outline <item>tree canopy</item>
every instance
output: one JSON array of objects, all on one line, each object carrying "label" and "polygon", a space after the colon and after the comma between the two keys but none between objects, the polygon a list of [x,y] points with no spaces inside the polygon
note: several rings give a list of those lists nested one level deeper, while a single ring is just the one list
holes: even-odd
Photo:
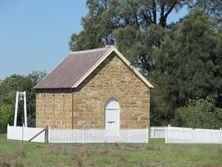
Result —
[{"label": "tree canopy", "polygon": [[214,19],[215,19],[220,22],[222,21],[222,4],[221,0],[197,0],[196,2],[196,6],[198,6],[202,8],[208,16]]},{"label": "tree canopy", "polygon": [[89,9],[89,13],[82,20],[83,30],[78,34],[73,34],[69,43],[71,51],[96,48],[99,47],[103,47],[110,44],[118,46],[119,50],[131,60],[131,62],[135,64],[142,69],[144,73],[147,73],[153,69],[153,62],[150,56],[155,48],[159,46],[160,40],[164,33],[164,29],[168,27],[167,23],[167,19],[174,9],[177,11],[186,5],[192,5],[192,0],[136,0],[88,0],[87,5]]},{"label": "tree canopy", "polygon": [[186,105],[189,99],[194,99],[211,97],[215,99],[217,104],[221,103],[220,99],[221,85],[221,71],[222,65],[221,63],[222,57],[215,48],[218,48],[217,45],[221,45],[220,36],[219,32],[214,30],[213,22],[208,17],[200,8],[196,8],[186,17],[184,18],[182,22],[174,27],[171,32],[165,34],[161,42],[160,47],[156,48],[154,53],[152,56],[155,62],[155,68],[152,72],[150,77],[153,83],[156,87],[154,99],[154,106],[158,106],[158,109],[153,108],[153,113],[161,116],[163,120],[172,119],[174,116],[174,112],[176,108]]},{"label": "tree canopy", "polygon": [[[27,105],[28,125],[29,126],[35,126],[35,90],[32,88],[47,74],[44,72],[39,72],[35,71],[30,74],[26,76],[18,75],[15,74],[5,78],[5,79],[0,81],[0,132],[2,132],[6,130],[7,124],[12,124],[14,115],[15,99],[16,95],[16,91],[26,91]],[[19,102],[18,123],[20,125],[22,125],[23,120],[22,113],[22,106]]]}]

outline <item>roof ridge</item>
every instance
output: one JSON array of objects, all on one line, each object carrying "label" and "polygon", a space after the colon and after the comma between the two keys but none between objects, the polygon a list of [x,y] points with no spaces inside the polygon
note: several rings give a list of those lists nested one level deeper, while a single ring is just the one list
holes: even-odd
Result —
[{"label": "roof ridge", "polygon": [[108,50],[109,48],[109,46],[107,47],[100,48],[90,49],[78,51],[70,52],[70,55],[75,54],[86,53],[90,53],[88,52],[92,53],[90,52],[95,52],[103,50]]}]

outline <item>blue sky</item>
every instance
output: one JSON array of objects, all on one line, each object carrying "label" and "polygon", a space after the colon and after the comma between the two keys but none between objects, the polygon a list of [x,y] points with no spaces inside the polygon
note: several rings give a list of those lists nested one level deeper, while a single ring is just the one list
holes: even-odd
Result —
[{"label": "blue sky", "polygon": [[[0,0],[0,80],[12,74],[20,74],[25,75],[30,73],[35,70],[38,71],[49,71],[63,59],[70,51],[68,45],[69,40],[72,33],[79,33],[82,29],[81,22],[81,18],[87,14],[86,0]],[[169,18],[169,22],[177,20],[187,14],[187,10],[183,9],[179,14],[172,13]]]}]

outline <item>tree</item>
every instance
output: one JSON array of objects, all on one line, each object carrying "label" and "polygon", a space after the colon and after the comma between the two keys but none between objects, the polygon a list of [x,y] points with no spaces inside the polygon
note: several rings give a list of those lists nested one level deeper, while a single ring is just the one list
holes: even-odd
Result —
[{"label": "tree", "polygon": [[[177,11],[185,5],[189,5],[192,4],[192,0],[123,0],[88,0],[87,5],[89,9],[89,13],[82,20],[83,30],[78,34],[73,34],[69,43],[71,51],[96,48],[99,47],[103,47],[110,44],[118,45],[120,51],[130,59],[132,63],[140,67],[144,74],[148,74],[153,68],[153,62],[151,58],[151,55],[155,47],[159,46],[160,42],[160,38],[163,34],[163,30],[167,28],[167,19],[170,14],[173,10]],[[152,32],[154,32],[157,36],[153,35]],[[133,40],[128,42],[127,39]]]},{"label": "tree", "polygon": [[12,112],[13,114],[12,109],[12,105],[4,104],[3,103],[0,107],[0,133],[5,131],[7,124],[12,123],[12,117],[13,116]]},{"label": "tree", "polygon": [[222,74],[222,67],[221,69],[222,61],[222,28],[220,28],[218,32],[217,30],[216,38],[215,43],[216,41],[216,45],[214,49],[215,56],[214,59],[214,63],[216,64],[215,77],[215,78],[217,81],[216,85],[213,85],[216,87],[217,91],[217,95],[218,95],[216,99],[216,104],[218,107],[222,107],[222,76],[221,78]]},{"label": "tree", "polygon": [[[217,40],[218,32],[214,30],[212,22],[204,12],[200,9],[196,8],[186,17],[183,20],[180,24],[174,26],[171,32],[165,35],[159,47],[155,51],[153,58],[156,63],[156,67],[151,74],[151,81],[155,86],[155,90],[153,95],[154,99],[153,98],[154,107],[152,111],[154,116],[157,115],[152,121],[157,122],[161,120],[173,120],[175,109],[185,105],[189,99],[212,97],[218,99],[218,92],[222,85],[219,75],[221,75],[221,56],[215,52],[215,48],[218,44]],[[220,53],[222,48],[217,48]]]},{"label": "tree", "polygon": [[202,11],[205,11],[209,17],[213,18],[214,19],[219,22],[221,22],[222,20],[222,1],[220,0],[197,0],[195,6],[198,6],[204,10]]},{"label": "tree", "polygon": [[142,73],[147,76],[149,72],[151,72],[154,68],[155,64],[151,56],[153,52],[160,44],[160,40],[164,35],[166,32],[162,27],[158,25],[153,24],[146,28],[148,29],[143,31],[139,30],[132,26],[128,26],[124,28],[119,28],[119,29],[114,31],[114,32],[119,50],[125,55],[126,55],[129,60],[136,66],[139,67]]},{"label": "tree", "polygon": [[[29,76],[15,75],[15,74],[5,78],[5,79],[0,82],[0,131],[2,132],[6,130],[6,127],[8,123],[12,124],[14,110],[15,104],[16,91],[26,91],[27,93],[27,105],[28,125],[30,126],[34,126],[35,124],[35,90],[32,88],[47,74],[44,72],[39,72],[35,71],[28,75]],[[24,113],[20,112],[18,114],[18,124],[21,125],[23,121],[23,114]],[[20,110],[21,112],[22,105],[19,102],[19,112]]]}]

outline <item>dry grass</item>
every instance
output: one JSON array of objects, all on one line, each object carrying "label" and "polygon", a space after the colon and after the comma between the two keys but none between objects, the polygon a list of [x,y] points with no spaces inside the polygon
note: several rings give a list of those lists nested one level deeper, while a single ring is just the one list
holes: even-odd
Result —
[{"label": "dry grass", "polygon": [[19,167],[34,166],[32,167],[47,166],[59,167],[68,166],[83,167],[87,166],[94,167],[101,167],[105,166],[109,167],[119,167],[138,166],[145,167],[149,166],[156,167],[178,167],[182,166],[206,167],[222,167],[222,145],[192,145],[164,144],[162,140],[151,140],[149,144],[42,144],[11,141],[7,141],[5,135],[0,135],[0,166],[14,166]]}]

